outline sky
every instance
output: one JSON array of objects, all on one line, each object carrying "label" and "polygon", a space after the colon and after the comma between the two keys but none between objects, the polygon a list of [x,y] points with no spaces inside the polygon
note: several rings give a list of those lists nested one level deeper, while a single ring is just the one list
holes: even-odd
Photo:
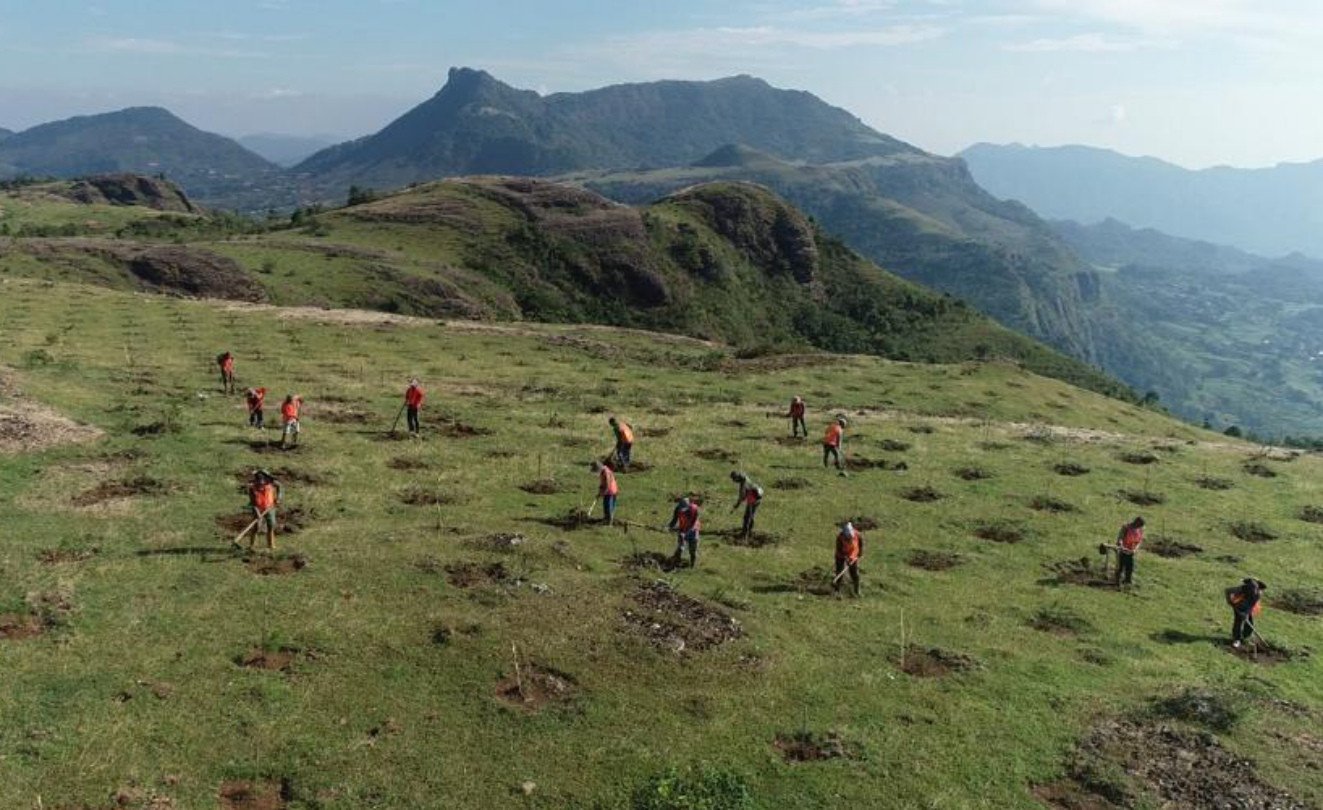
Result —
[{"label": "sky", "polygon": [[938,154],[952,154],[973,143],[1087,144],[1162,158],[1190,168],[1224,165],[1251,167],[1323,159],[1323,17],[1318,0],[639,0],[23,0],[0,0],[0,127],[18,130],[44,121],[138,105],[162,105],[201,128],[234,136],[262,132],[351,137],[368,134],[440,89],[450,66],[481,67],[509,84],[546,93],[665,78],[708,79],[745,72],[782,87],[808,90],[880,130]]}]

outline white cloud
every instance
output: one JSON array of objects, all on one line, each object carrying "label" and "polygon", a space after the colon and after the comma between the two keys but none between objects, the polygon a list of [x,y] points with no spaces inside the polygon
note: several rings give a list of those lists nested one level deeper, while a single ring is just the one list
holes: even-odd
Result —
[{"label": "white cloud", "polygon": [[1033,53],[1077,52],[1084,53],[1108,53],[1129,52],[1145,49],[1173,47],[1174,43],[1169,40],[1146,38],[1127,38],[1111,37],[1098,33],[1085,33],[1070,36],[1054,38],[1043,38],[1004,45],[1003,50],[1014,52]]}]

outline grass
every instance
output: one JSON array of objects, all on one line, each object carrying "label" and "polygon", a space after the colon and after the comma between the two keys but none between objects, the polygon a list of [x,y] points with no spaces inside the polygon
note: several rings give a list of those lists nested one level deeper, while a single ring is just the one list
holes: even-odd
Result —
[{"label": "grass", "polygon": [[[309,316],[9,278],[1,283],[0,360],[27,395],[107,431],[103,441],[0,459],[0,507],[5,515],[0,613],[34,611],[52,620],[43,636],[0,643],[0,807],[102,806],[121,788],[170,797],[179,808],[214,808],[222,785],[239,779],[279,784],[293,808],[536,807],[674,807],[673,792],[725,807],[1036,807],[1028,787],[1059,777],[1072,746],[1099,715],[1143,711],[1180,688],[1243,689],[1318,713],[1323,701],[1316,658],[1258,668],[1211,643],[1228,631],[1222,589],[1252,574],[1279,590],[1310,588],[1323,574],[1317,527],[1296,517],[1319,502],[1320,460],[1305,455],[1271,481],[1241,472],[1251,447],[1000,363],[924,367],[863,357],[816,357],[810,365],[739,361],[723,348],[601,328],[423,322],[338,324],[335,313]],[[307,558],[295,573],[257,575],[228,553],[214,520],[242,509],[235,472],[258,464],[312,474],[319,484],[288,481],[287,506],[311,515],[301,532],[279,537],[280,553]],[[1162,491],[1166,501],[1143,509],[1153,532],[1195,539],[1205,552],[1172,560],[1141,554],[1133,592],[1049,584],[1047,565],[1096,554],[1136,508],[1115,497],[1119,490]],[[239,400],[217,394],[213,358],[227,347],[237,353],[239,381],[307,397],[304,447],[286,455],[253,452]],[[1259,700],[1220,738],[1305,802],[1323,802],[1323,776],[1274,728],[1309,729]],[[838,411],[850,414],[846,452],[905,433],[907,471],[824,472],[815,442],[783,445],[781,411],[793,392],[807,396],[812,430]],[[658,578],[739,624],[740,636],[709,648],[676,652],[624,614],[640,614],[640,586]],[[638,525],[563,531],[537,521],[586,507],[596,485],[586,463],[609,447],[608,412],[647,430],[634,452],[651,470],[621,476],[620,517]],[[832,561],[835,518],[876,515],[863,562],[863,598],[855,602],[777,586]],[[661,530],[676,491],[707,494],[700,568],[630,575],[620,562],[635,552],[670,553],[675,539]],[[740,548],[714,535],[739,523],[726,462],[693,451],[728,448],[756,481],[797,483],[768,489],[757,527],[782,539],[761,548]],[[422,441],[383,440],[409,375],[430,389]],[[534,710],[498,695],[526,670],[571,678],[573,693]],[[1318,619],[1269,607],[1258,625],[1273,642],[1296,650],[1318,644]],[[775,743],[784,734],[847,739],[859,757],[787,763]],[[933,679],[900,672],[901,649],[966,655],[980,666]],[[105,483],[152,480],[151,492],[78,508],[72,499]],[[1147,467],[1117,461],[1160,440],[1193,443]],[[1022,441],[1045,418],[1036,408],[1070,393],[1048,441]],[[936,574],[906,564],[917,551],[959,554],[962,565]],[[287,673],[236,665],[255,650],[291,655]],[[987,523],[1024,529],[1018,544],[981,541],[970,528]],[[1227,530],[1236,524],[1273,526],[1273,542],[1246,544]],[[1072,504],[1079,511],[1053,514],[1029,507],[1036,496]],[[912,503],[904,494],[936,484],[944,499]],[[371,415],[365,425],[318,418],[352,410]],[[504,574],[453,585],[457,571],[495,570]],[[1198,487],[1201,475],[1237,481],[1227,492]],[[445,434],[443,417],[490,432]],[[560,491],[533,495],[520,486],[553,479]],[[1064,461],[1089,467],[1088,476],[1057,475]],[[989,475],[966,484],[950,473],[967,467]],[[159,423],[169,428],[138,438],[132,429]],[[485,537],[521,535],[499,549]]]}]

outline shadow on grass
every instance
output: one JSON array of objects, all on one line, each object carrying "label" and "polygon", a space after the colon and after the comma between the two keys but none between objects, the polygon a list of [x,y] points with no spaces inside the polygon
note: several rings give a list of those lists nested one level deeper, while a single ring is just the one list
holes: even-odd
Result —
[{"label": "shadow on grass", "polygon": [[1149,637],[1154,641],[1166,644],[1186,644],[1211,643],[1215,644],[1225,641],[1223,636],[1213,634],[1191,633],[1180,630],[1168,628],[1154,633]]},{"label": "shadow on grass", "polygon": [[219,547],[212,546],[177,547],[154,549],[144,549],[136,552],[135,556],[144,558],[154,557],[197,556],[203,558],[202,562],[219,562],[237,557],[239,553],[233,549]]}]

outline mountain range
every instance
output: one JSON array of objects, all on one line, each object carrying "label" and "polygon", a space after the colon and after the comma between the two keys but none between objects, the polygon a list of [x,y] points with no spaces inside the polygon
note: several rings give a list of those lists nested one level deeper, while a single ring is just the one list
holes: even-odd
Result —
[{"label": "mountain range", "polygon": [[1154,228],[1177,236],[1232,245],[1256,253],[1275,255],[1297,252],[1323,256],[1323,160],[1251,170],[1223,167],[1193,171],[1151,157],[1130,157],[1109,150],[1080,146],[1043,148],[1018,145],[977,144],[961,153],[978,183],[999,197],[1019,200],[1043,216],[1091,224],[1112,218],[1138,228]]}]

